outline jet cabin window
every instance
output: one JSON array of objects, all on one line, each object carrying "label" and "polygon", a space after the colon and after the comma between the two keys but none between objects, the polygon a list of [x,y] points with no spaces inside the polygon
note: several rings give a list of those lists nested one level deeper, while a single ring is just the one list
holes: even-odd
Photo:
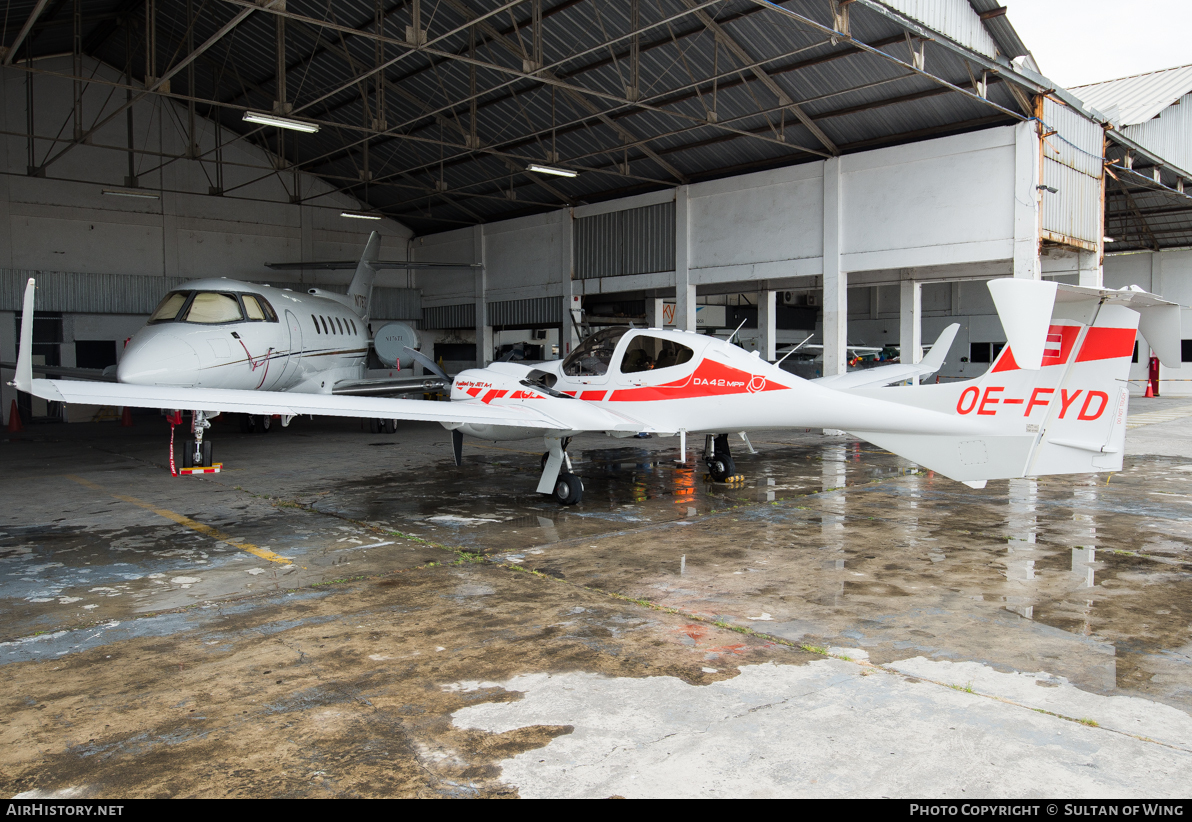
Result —
[{"label": "jet cabin window", "polygon": [[617,344],[628,329],[615,327],[598,332],[587,339],[567,357],[563,365],[563,374],[570,376],[598,376],[606,374]]},{"label": "jet cabin window", "polygon": [[185,322],[205,324],[217,324],[244,321],[239,302],[233,295],[215,292],[200,292],[195,295],[184,319]]},{"label": "jet cabin window", "polygon": [[633,338],[627,347],[620,369],[622,373],[633,373],[666,368],[683,364],[691,360],[693,356],[693,349],[672,341],[646,335],[638,335]]},{"label": "jet cabin window", "polygon": [[149,319],[149,323],[169,322],[175,320],[192,292],[171,292],[161,301]]}]

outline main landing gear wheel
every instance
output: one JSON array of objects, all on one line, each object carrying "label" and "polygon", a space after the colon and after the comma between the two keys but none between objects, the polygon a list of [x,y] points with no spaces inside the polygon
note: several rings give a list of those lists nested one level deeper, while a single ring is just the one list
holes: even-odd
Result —
[{"label": "main landing gear wheel", "polygon": [[712,479],[717,482],[726,482],[737,475],[735,463],[731,457],[718,454],[707,460],[707,466]]},{"label": "main landing gear wheel", "polygon": [[271,429],[273,420],[271,416],[267,415],[258,416],[245,414],[240,416],[240,428],[241,432],[246,434],[259,433],[268,433]]},{"label": "main landing gear wheel", "polygon": [[574,505],[581,501],[584,488],[581,478],[571,473],[560,473],[556,481],[555,487],[552,495],[558,503],[565,505]]}]

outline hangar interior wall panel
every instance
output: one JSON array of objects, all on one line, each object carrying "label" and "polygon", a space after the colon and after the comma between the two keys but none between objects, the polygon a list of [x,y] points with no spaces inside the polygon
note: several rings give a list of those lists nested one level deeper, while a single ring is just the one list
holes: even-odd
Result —
[{"label": "hangar interior wall panel", "polygon": [[489,325],[515,328],[545,325],[557,325],[561,323],[563,301],[561,296],[502,301],[487,304],[487,317]]},{"label": "hangar interior wall panel", "polygon": [[472,303],[429,307],[422,308],[422,327],[429,329],[475,329],[476,323],[476,304]]},{"label": "hangar interior wall panel", "polygon": [[574,270],[576,279],[585,279],[673,271],[675,266],[675,205],[673,200],[649,206],[606,213],[574,220]]},{"label": "hangar interior wall panel", "polygon": [[1043,190],[1041,202],[1041,227],[1045,238],[1062,242],[1075,240],[1077,244],[1091,245],[1093,250],[1099,245],[1103,234],[1103,129],[1097,124],[1065,106],[1045,97],[1043,107],[1044,133],[1056,132],[1043,138],[1043,185],[1057,189],[1057,194]]},{"label": "hangar interior wall panel", "polygon": [[[420,262],[459,263],[479,263],[484,261],[475,256],[475,229],[470,227],[414,239],[412,246],[412,258]],[[437,271],[423,270],[414,272],[414,282],[422,293],[423,303],[431,305],[438,303],[448,305],[476,299],[476,275],[474,271]],[[441,326],[425,326],[433,328]]]},{"label": "hangar interior wall panel", "polygon": [[564,210],[484,227],[485,263],[487,274],[487,292],[509,298],[541,295],[544,287],[552,288],[557,295],[561,283],[567,279],[567,273],[560,265],[560,249],[566,241],[566,232],[570,230],[569,220],[560,219],[567,216]]}]

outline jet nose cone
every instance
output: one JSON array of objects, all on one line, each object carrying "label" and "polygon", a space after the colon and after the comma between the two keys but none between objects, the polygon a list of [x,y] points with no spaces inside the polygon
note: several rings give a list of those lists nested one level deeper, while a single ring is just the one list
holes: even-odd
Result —
[{"label": "jet nose cone", "polygon": [[182,339],[170,333],[157,332],[134,336],[117,367],[117,380],[122,383],[151,385],[189,386],[195,384],[200,365],[199,359],[194,349]]}]

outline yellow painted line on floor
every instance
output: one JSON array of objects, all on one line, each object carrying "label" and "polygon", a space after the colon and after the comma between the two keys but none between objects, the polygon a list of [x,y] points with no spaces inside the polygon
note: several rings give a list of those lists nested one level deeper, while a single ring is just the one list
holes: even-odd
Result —
[{"label": "yellow painted line on floor", "polygon": [[269,561],[285,564],[292,564],[292,560],[252,544],[238,541],[216,528],[196,521],[188,517],[128,495],[111,494],[103,486],[74,475],[66,475],[68,479],[84,486],[110,495],[114,498],[135,505],[211,538]]}]

